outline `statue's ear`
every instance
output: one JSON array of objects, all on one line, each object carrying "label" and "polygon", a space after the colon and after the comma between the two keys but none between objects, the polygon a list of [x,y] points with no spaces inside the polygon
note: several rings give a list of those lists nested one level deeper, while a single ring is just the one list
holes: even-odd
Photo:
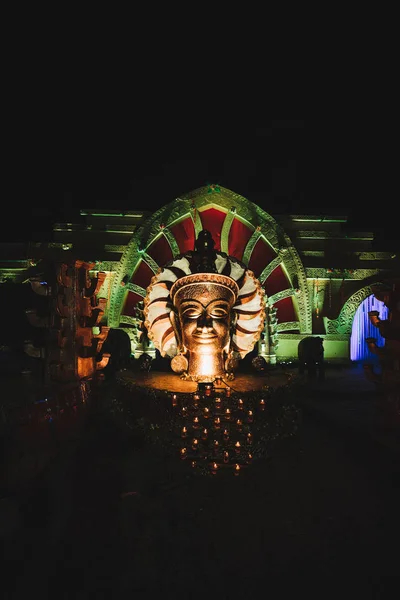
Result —
[{"label": "statue's ear", "polygon": [[229,340],[227,344],[224,349],[223,349],[227,357],[231,352],[232,341],[234,333],[235,335],[237,319],[237,315],[235,311],[231,311],[231,315],[229,331]]},{"label": "statue's ear", "polygon": [[230,340],[232,340],[234,334],[236,329],[237,317],[237,316],[236,312],[232,310],[231,312],[230,329],[229,334],[230,332]]},{"label": "statue's ear", "polygon": [[172,309],[169,314],[171,323],[173,328],[176,340],[178,351],[183,352],[184,350],[182,342],[182,337],[180,327],[179,318],[174,309]]}]

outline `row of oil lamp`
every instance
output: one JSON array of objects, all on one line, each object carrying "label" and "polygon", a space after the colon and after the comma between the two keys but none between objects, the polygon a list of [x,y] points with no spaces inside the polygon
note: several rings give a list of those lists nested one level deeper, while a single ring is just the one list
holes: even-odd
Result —
[{"label": "row of oil lamp", "polygon": [[[224,441],[229,441],[230,437],[230,431],[228,428],[224,428],[222,432],[222,436]],[[188,428],[185,426],[183,426],[181,432],[181,437],[184,439],[188,437]],[[250,431],[246,435],[246,440],[247,444],[251,445],[253,440],[253,435]],[[208,440],[208,429],[204,428],[201,435],[201,439],[205,441]],[[198,442],[198,438],[194,438],[193,442],[195,443],[195,447]],[[240,448],[240,442],[238,441],[236,443]],[[220,427],[215,428],[218,430]],[[243,429],[238,430],[241,432]]]},{"label": "row of oil lamp", "polygon": [[188,411],[186,407],[183,407],[181,411],[181,415],[187,422],[191,421],[191,425],[194,429],[198,429],[201,427],[200,422],[200,418],[202,418],[203,423],[210,423],[209,428],[213,427],[215,430],[219,430],[223,424],[236,425],[237,431],[241,432],[244,427],[254,422],[254,411],[250,409],[243,414],[237,414],[234,416],[228,407],[224,412],[215,411],[211,413],[209,407],[204,407],[200,413],[196,414],[193,417],[188,415]]},{"label": "row of oil lamp", "polygon": [[[221,467],[218,463],[214,462],[210,464],[210,472],[214,475],[216,475],[218,471]],[[235,463],[233,468],[233,472],[235,476],[239,476],[242,467],[239,463]],[[197,462],[193,460],[192,462],[192,466],[194,469],[197,465]]]},{"label": "row of oil lamp", "polygon": [[[222,378],[218,377],[217,377],[214,382],[215,383],[207,383],[205,386],[205,390],[204,392],[206,396],[211,396],[213,390],[214,392],[216,388],[221,388],[223,381],[222,383]],[[230,397],[231,395],[231,387],[227,386],[223,389],[225,389],[225,393],[226,397]]]},{"label": "row of oil lamp", "polygon": [[[222,409],[221,399],[220,395],[214,398],[215,409],[220,410]],[[200,399],[199,394],[193,394],[193,407],[198,409],[198,403]],[[237,401],[237,410],[244,410],[244,402],[240,397]],[[177,408],[178,404],[178,396],[174,393],[172,396],[172,406]],[[265,404],[265,399],[261,398],[259,402],[259,407],[261,411],[265,410],[266,402]],[[209,407],[204,408],[205,413],[204,417],[208,417]],[[225,410],[226,415],[229,416],[231,412],[230,407]],[[182,410],[184,413],[188,411],[187,407],[183,407]]]},{"label": "row of oil lamp", "polygon": [[[233,466],[234,473],[236,476],[240,474],[241,468],[243,467],[243,463],[238,462],[238,457],[232,462],[228,451],[224,450],[222,454],[222,463],[214,459],[209,464],[211,473],[215,475],[221,467],[228,468]],[[180,455],[182,460],[186,460],[188,457],[188,449],[184,447],[180,451]],[[250,465],[252,461],[252,455],[249,451],[244,458],[244,462],[246,465]],[[192,468],[197,467],[198,459],[192,455],[191,458],[191,464]],[[208,459],[203,457],[204,461]]]},{"label": "row of oil lamp", "polygon": [[[249,448],[244,448],[238,440],[234,445],[234,451],[236,456],[243,454],[243,450],[247,454],[247,458],[250,460],[252,459],[252,455]],[[196,452],[199,448],[199,442],[196,438],[192,440],[191,449]],[[220,449],[218,440],[214,440],[213,449],[213,454],[218,454]],[[225,463],[229,462],[229,454],[228,450],[224,449],[222,451],[222,455]],[[187,446],[180,449],[181,458],[186,458],[188,455],[188,450]]]},{"label": "row of oil lamp", "polygon": [[[241,431],[243,426],[243,418],[232,418],[232,415],[230,409],[226,409],[225,413],[216,416],[211,418],[210,422],[213,420],[215,430],[221,427],[222,419],[226,422],[231,423],[235,422],[237,427],[238,431]],[[254,414],[252,410],[249,410],[245,419],[246,423],[253,423],[254,419]],[[198,429],[200,426],[199,418],[196,414],[193,418],[192,425],[194,429]],[[206,406],[203,410],[203,416],[206,420],[210,418],[210,411]],[[182,417],[187,417],[186,411],[182,410]]]},{"label": "row of oil lamp", "polygon": [[[213,412],[216,416],[214,420],[216,426],[220,425],[221,421],[221,417],[226,421],[231,421],[233,418],[232,412],[230,408],[226,408],[224,412],[221,410],[217,409]],[[202,416],[206,419],[210,418],[212,414],[209,407],[205,406],[202,410]],[[247,411],[247,415],[245,418],[248,423],[252,423],[254,419],[254,413],[251,409]],[[184,406],[181,410],[181,414],[183,418],[188,418],[188,408]],[[198,423],[199,418],[196,414],[193,418],[193,423],[195,427]],[[243,419],[238,418],[236,421],[238,426],[243,423]]]}]

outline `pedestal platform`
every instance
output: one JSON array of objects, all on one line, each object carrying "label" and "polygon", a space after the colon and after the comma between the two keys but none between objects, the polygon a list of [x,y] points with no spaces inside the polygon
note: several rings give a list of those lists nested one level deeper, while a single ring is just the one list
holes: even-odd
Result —
[{"label": "pedestal platform", "polygon": [[[177,374],[173,373],[152,371],[148,372],[140,372],[124,371],[119,373],[119,379],[129,385],[148,390],[176,393],[190,394],[195,392],[198,388],[198,382],[182,380]],[[263,390],[278,388],[287,384],[292,374],[290,371],[277,371],[268,373],[269,375],[241,373],[235,375],[235,379],[231,381],[223,380],[221,384],[215,387],[225,388],[231,387],[231,393],[243,393],[260,392]]]}]

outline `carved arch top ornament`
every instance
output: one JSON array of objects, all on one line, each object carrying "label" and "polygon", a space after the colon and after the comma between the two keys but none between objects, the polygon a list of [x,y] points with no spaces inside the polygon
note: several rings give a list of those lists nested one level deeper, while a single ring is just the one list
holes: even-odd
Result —
[{"label": "carved arch top ornament", "polygon": [[336,319],[331,320],[325,316],[324,319],[325,329],[327,334],[332,334],[351,335],[353,321],[356,311],[361,303],[369,296],[373,293],[371,286],[368,285],[355,292],[345,303],[342,308],[339,315]]},{"label": "carved arch top ornament", "polygon": [[[173,257],[177,254],[178,248],[171,229],[180,222],[188,218],[192,221],[196,237],[202,228],[201,211],[213,207],[226,213],[221,232],[221,250],[227,252],[230,230],[233,222],[236,218],[248,227],[252,233],[243,253],[242,261],[247,265],[257,242],[260,238],[273,249],[277,256],[271,267],[266,266],[262,273],[264,281],[279,264],[283,267],[289,280],[290,293],[285,291],[284,296],[291,295],[297,308],[301,333],[311,333],[312,327],[311,306],[305,270],[299,255],[291,241],[274,218],[257,205],[242,196],[222,187],[204,186],[188,193],[174,200],[157,211],[140,227],[135,231],[123,254],[117,267],[111,290],[108,323],[109,327],[118,328],[121,322],[121,315],[126,294],[133,290],[143,297],[144,290],[133,283],[124,286],[123,279],[130,281],[140,261],[146,262],[153,272],[162,267],[149,257],[146,250],[162,235],[169,244]],[[296,285],[296,294],[292,292]]]}]

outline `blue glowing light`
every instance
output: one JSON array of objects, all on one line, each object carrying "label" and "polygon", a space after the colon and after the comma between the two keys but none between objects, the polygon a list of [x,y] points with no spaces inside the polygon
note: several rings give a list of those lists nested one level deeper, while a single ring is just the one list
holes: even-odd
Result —
[{"label": "blue glowing light", "polygon": [[382,337],[377,327],[373,326],[369,319],[368,312],[375,310],[379,312],[379,318],[386,321],[389,312],[384,303],[376,299],[374,295],[370,295],[361,303],[356,312],[353,322],[350,344],[350,359],[354,361],[366,361],[377,362],[377,356],[370,351],[365,339],[369,337],[375,338],[377,346],[385,346],[385,338]]}]

